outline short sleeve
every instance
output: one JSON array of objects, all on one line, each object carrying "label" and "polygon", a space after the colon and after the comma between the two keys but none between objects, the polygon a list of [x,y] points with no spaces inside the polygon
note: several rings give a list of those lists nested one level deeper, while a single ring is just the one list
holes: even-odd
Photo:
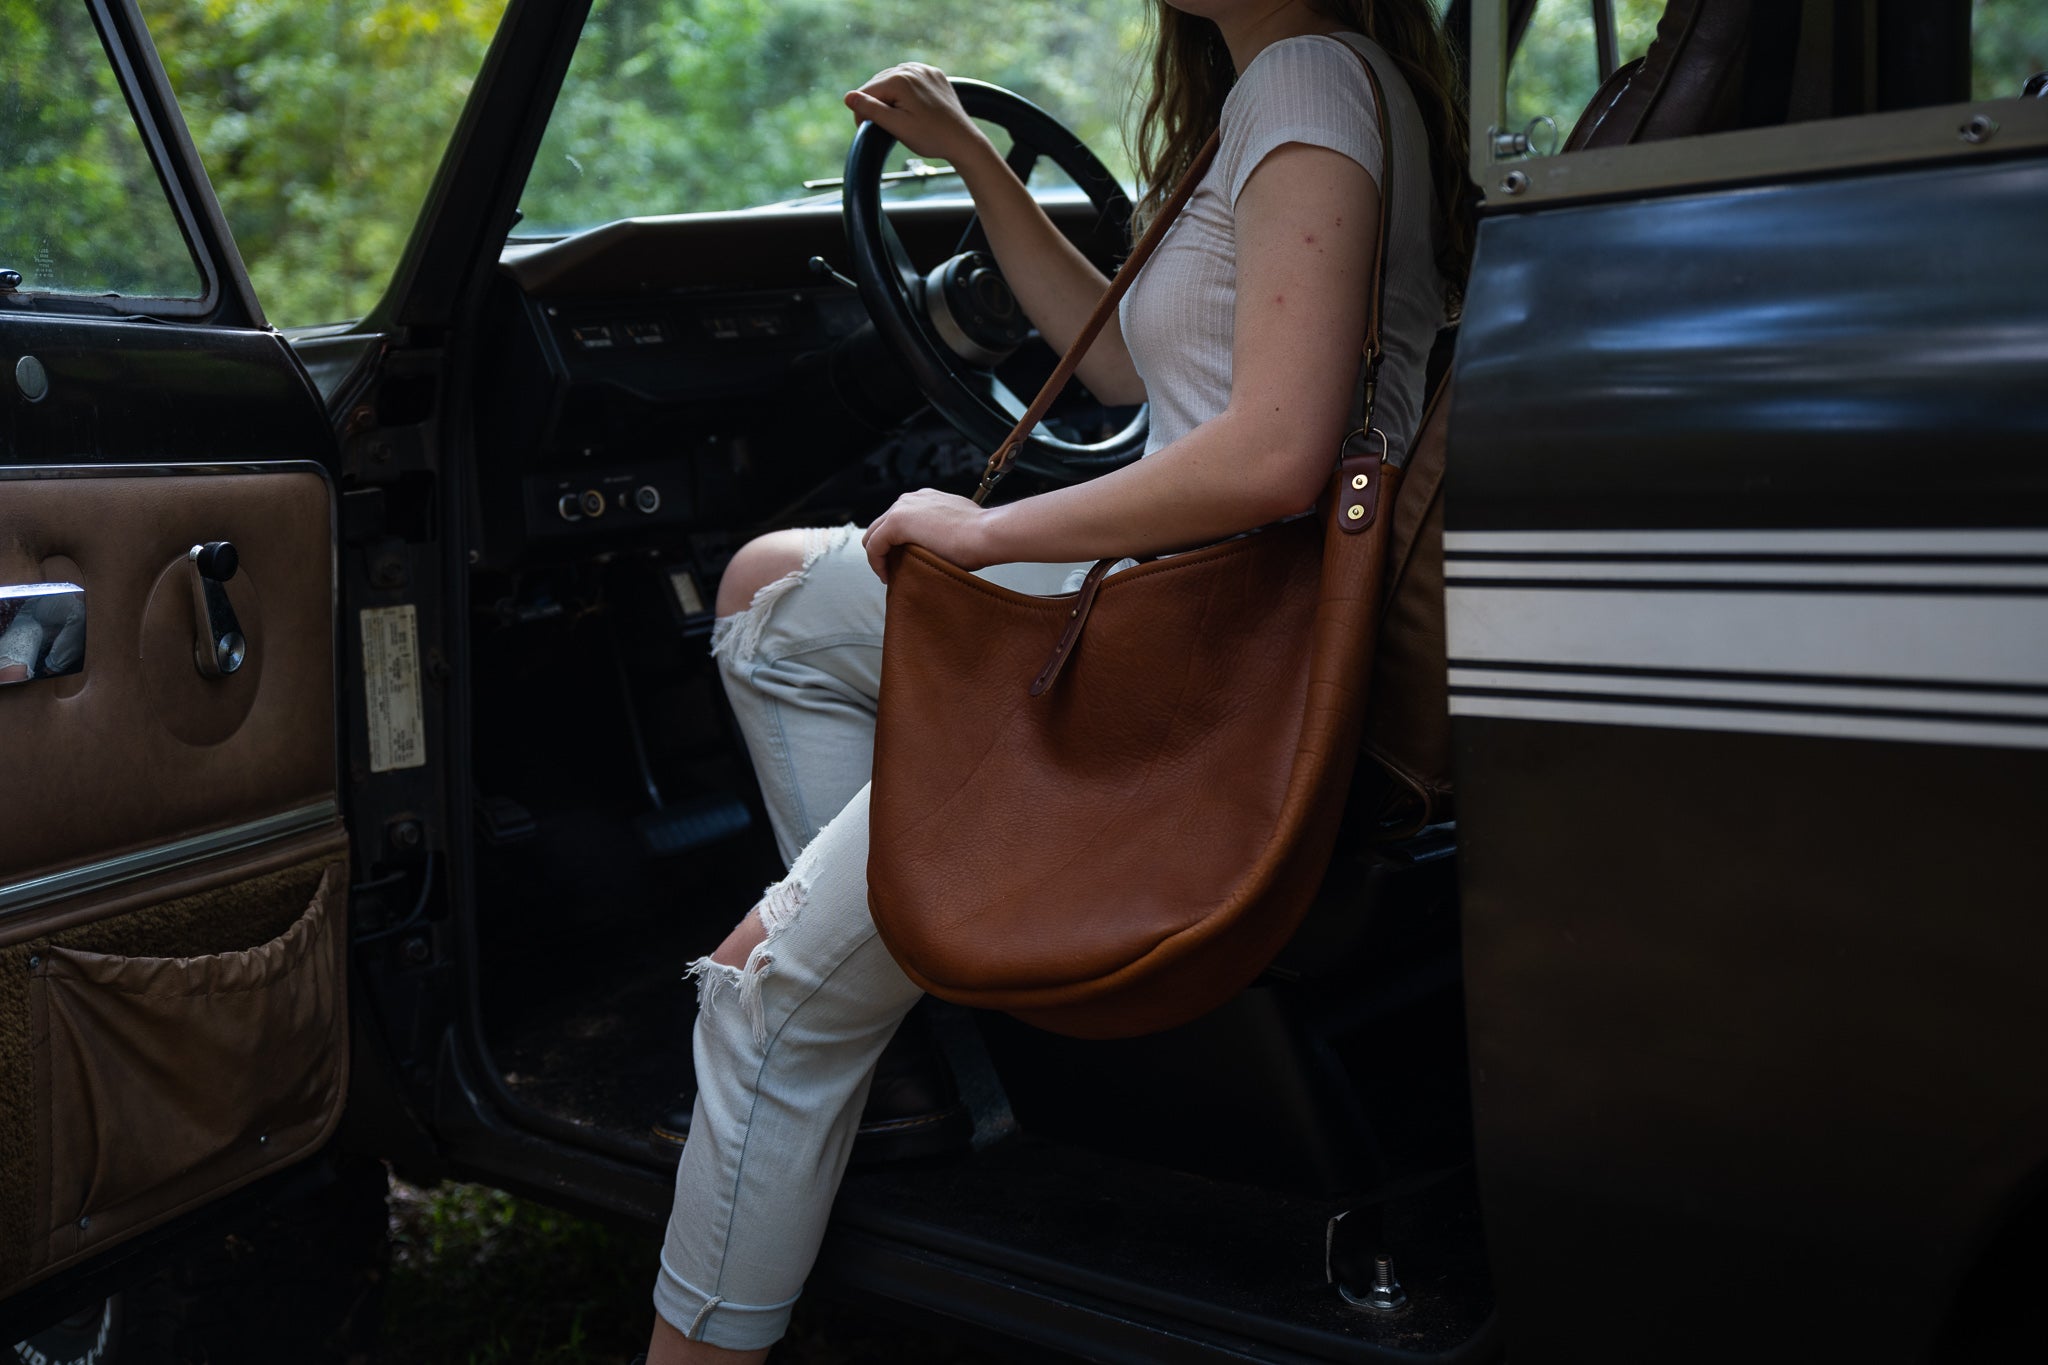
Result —
[{"label": "short sleeve", "polygon": [[1256,167],[1276,148],[1294,142],[1329,148],[1352,158],[1379,184],[1382,180],[1384,153],[1372,89],[1359,54],[1341,39],[1314,35],[1281,40],[1258,53],[1226,100],[1218,155],[1227,201],[1233,207]]}]

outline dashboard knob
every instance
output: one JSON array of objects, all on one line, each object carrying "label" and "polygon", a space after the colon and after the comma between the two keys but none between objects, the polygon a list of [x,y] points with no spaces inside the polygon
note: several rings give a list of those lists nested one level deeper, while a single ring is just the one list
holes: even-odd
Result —
[{"label": "dashboard knob", "polygon": [[659,491],[651,485],[642,485],[635,492],[633,496],[634,505],[640,513],[652,515],[662,505]]},{"label": "dashboard knob", "polygon": [[582,519],[579,495],[572,493],[562,494],[557,503],[558,514],[566,521],[573,522]]},{"label": "dashboard knob", "polygon": [[606,510],[606,501],[602,493],[596,490],[586,490],[580,496],[580,507],[584,516],[594,518],[602,516]]}]

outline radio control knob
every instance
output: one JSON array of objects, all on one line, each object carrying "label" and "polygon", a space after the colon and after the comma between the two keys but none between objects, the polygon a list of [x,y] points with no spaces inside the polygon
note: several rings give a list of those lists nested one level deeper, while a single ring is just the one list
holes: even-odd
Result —
[{"label": "radio control knob", "polygon": [[633,495],[633,503],[639,512],[650,515],[656,512],[661,506],[660,492],[653,485],[641,485]]},{"label": "radio control knob", "polygon": [[606,510],[606,500],[598,490],[587,490],[581,494],[580,503],[581,511],[586,517],[595,518],[602,516]]},{"label": "radio control knob", "polygon": [[582,519],[580,496],[574,493],[565,493],[557,500],[557,511],[563,520],[573,522]]}]

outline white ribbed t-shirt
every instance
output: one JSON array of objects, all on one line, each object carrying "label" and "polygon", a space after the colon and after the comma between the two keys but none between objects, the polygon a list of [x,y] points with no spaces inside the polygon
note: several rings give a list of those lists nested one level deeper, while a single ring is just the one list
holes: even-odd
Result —
[{"label": "white ribbed t-shirt", "polygon": [[[1334,149],[1358,162],[1378,184],[1390,215],[1382,342],[1385,349],[1374,417],[1398,463],[1419,424],[1426,359],[1445,312],[1445,286],[1435,264],[1428,149],[1419,110],[1391,60],[1369,37],[1349,34],[1299,36],[1271,44],[1254,56],[1224,101],[1218,156],[1120,304],[1121,330],[1150,404],[1149,455],[1221,413],[1229,401],[1236,283],[1234,204],[1260,162],[1281,145],[1298,142]],[[1353,49],[1372,55],[1390,106],[1395,184],[1388,193],[1379,125],[1366,73]],[[1327,344],[1362,350],[1362,337],[1327,337]]]}]

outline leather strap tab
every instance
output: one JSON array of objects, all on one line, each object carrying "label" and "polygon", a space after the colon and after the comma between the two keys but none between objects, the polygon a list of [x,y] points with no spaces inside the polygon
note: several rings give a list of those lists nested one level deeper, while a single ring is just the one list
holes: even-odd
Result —
[{"label": "leather strap tab", "polygon": [[1336,517],[1337,528],[1346,535],[1367,531],[1376,521],[1386,477],[1384,446],[1378,450],[1348,457],[1341,462],[1337,483],[1339,496]]},{"label": "leather strap tab", "polygon": [[[1338,530],[1346,534],[1356,534],[1370,528],[1375,522],[1389,470],[1392,466],[1389,445],[1384,433],[1376,428],[1362,428],[1349,435],[1340,447],[1338,476],[1335,482],[1336,502],[1329,512]],[[1377,452],[1372,448],[1376,437],[1378,442]]]},{"label": "leather strap tab", "polygon": [[1029,689],[1030,696],[1041,696],[1056,680],[1077,645],[1104,579],[1118,559],[1102,559],[1092,566],[1084,578],[1076,597],[1067,623],[1048,661]]}]

